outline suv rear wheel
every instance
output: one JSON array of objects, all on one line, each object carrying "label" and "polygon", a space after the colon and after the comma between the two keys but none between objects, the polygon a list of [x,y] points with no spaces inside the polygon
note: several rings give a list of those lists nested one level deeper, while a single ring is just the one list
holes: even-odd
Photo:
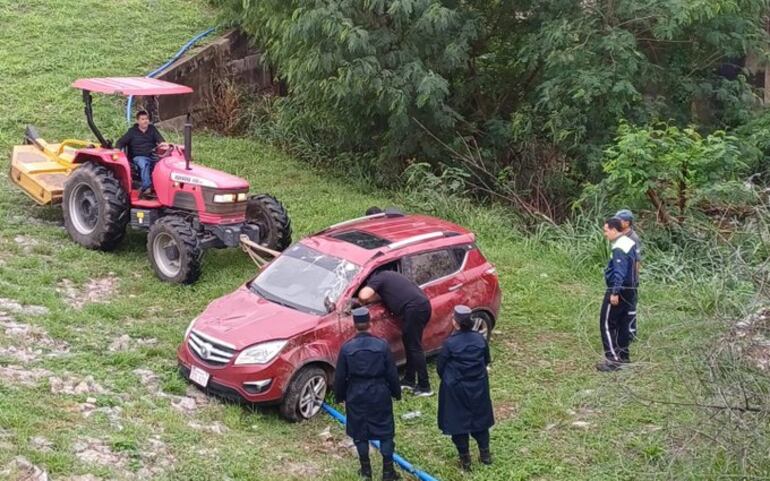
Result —
[{"label": "suv rear wheel", "polygon": [[481,311],[476,311],[471,314],[471,319],[474,321],[473,330],[480,333],[487,341],[489,341],[494,325],[494,323],[490,315],[485,312]]},{"label": "suv rear wheel", "polygon": [[286,419],[292,422],[297,422],[309,419],[316,415],[320,411],[326,395],[328,385],[326,372],[318,366],[309,366],[301,369],[294,377],[289,385],[280,408],[281,415]]}]

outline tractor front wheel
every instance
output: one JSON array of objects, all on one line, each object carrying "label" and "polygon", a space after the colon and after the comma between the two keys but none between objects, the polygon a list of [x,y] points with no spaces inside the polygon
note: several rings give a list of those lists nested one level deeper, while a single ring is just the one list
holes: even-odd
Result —
[{"label": "tractor front wheel", "polygon": [[157,221],[151,226],[147,240],[147,251],[150,262],[158,278],[167,282],[182,284],[191,284],[200,277],[203,252],[196,234],[189,222],[181,216],[168,216]]},{"label": "tractor front wheel", "polygon": [[128,196],[112,171],[99,164],[88,162],[77,168],[67,180],[64,186],[62,203],[65,228],[73,240],[86,248],[106,251],[114,249],[124,237],[129,219],[129,211]]},{"label": "tractor front wheel", "polygon": [[292,232],[291,221],[283,205],[275,198],[266,194],[260,194],[251,197],[248,201],[246,215],[247,222],[255,224],[259,227],[260,239],[259,243],[263,246],[276,251],[282,251],[288,247],[291,243]]}]

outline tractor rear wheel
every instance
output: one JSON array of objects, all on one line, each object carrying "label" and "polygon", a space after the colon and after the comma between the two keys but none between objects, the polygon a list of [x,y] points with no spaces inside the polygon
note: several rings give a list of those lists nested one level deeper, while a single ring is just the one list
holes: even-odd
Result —
[{"label": "tractor rear wheel", "polygon": [[291,243],[292,230],[290,219],[284,207],[276,198],[266,194],[260,194],[251,197],[248,201],[246,215],[246,221],[258,225],[260,234],[260,245],[276,251],[282,251],[288,247]]},{"label": "tractor rear wheel", "polygon": [[62,203],[65,228],[73,240],[86,248],[106,251],[114,249],[124,237],[129,219],[129,203],[127,194],[111,170],[99,164],[87,162],[76,169],[67,180],[64,186]]},{"label": "tractor rear wheel", "polygon": [[154,223],[150,228],[147,240],[147,251],[150,262],[158,278],[167,282],[182,284],[191,284],[200,277],[203,252],[196,234],[189,222],[185,218],[178,216],[167,216]]}]

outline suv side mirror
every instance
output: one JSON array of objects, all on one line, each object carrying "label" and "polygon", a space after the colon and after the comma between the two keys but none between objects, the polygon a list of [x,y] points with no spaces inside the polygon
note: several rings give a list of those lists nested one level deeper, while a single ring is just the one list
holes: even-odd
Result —
[{"label": "suv side mirror", "polygon": [[328,313],[334,312],[336,309],[336,304],[327,294],[324,299],[324,305]]}]

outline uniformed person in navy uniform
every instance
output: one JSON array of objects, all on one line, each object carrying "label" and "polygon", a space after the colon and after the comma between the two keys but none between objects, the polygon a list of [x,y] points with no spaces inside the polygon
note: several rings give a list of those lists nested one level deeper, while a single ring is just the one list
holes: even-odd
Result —
[{"label": "uniformed person in navy uniform", "polygon": [[472,329],[471,308],[459,304],[454,310],[453,322],[456,330],[444,343],[437,361],[437,369],[441,382],[439,392],[438,425],[444,434],[451,435],[453,442],[457,448],[462,468],[467,471],[471,471],[471,458],[469,450],[469,439],[471,435],[478,444],[481,463],[491,464],[489,428],[495,423],[490,393],[487,367],[491,361],[488,344],[482,335]]},{"label": "uniformed person in navy uniform", "polygon": [[393,466],[395,424],[393,414],[392,398],[401,399],[401,393],[397,368],[393,359],[388,342],[369,333],[370,319],[368,308],[362,307],[352,311],[357,334],[343,345],[340,351],[336,367],[334,389],[338,402],[344,402],[347,418],[346,432],[354,440],[358,453],[361,467],[359,473],[364,479],[371,480],[372,473],[369,455],[369,440],[380,440],[383,462],[383,481],[400,479]]},{"label": "uniformed person in navy uniform", "polygon": [[604,226],[604,235],[611,244],[611,256],[604,274],[606,286],[606,290],[600,314],[600,331],[604,349],[605,359],[596,366],[598,370],[606,372],[617,370],[625,363],[630,362],[629,346],[630,340],[629,321],[630,323],[629,311],[635,309],[636,303],[636,245],[634,241],[622,233],[623,229],[621,220],[617,218],[612,218],[607,220]]}]

